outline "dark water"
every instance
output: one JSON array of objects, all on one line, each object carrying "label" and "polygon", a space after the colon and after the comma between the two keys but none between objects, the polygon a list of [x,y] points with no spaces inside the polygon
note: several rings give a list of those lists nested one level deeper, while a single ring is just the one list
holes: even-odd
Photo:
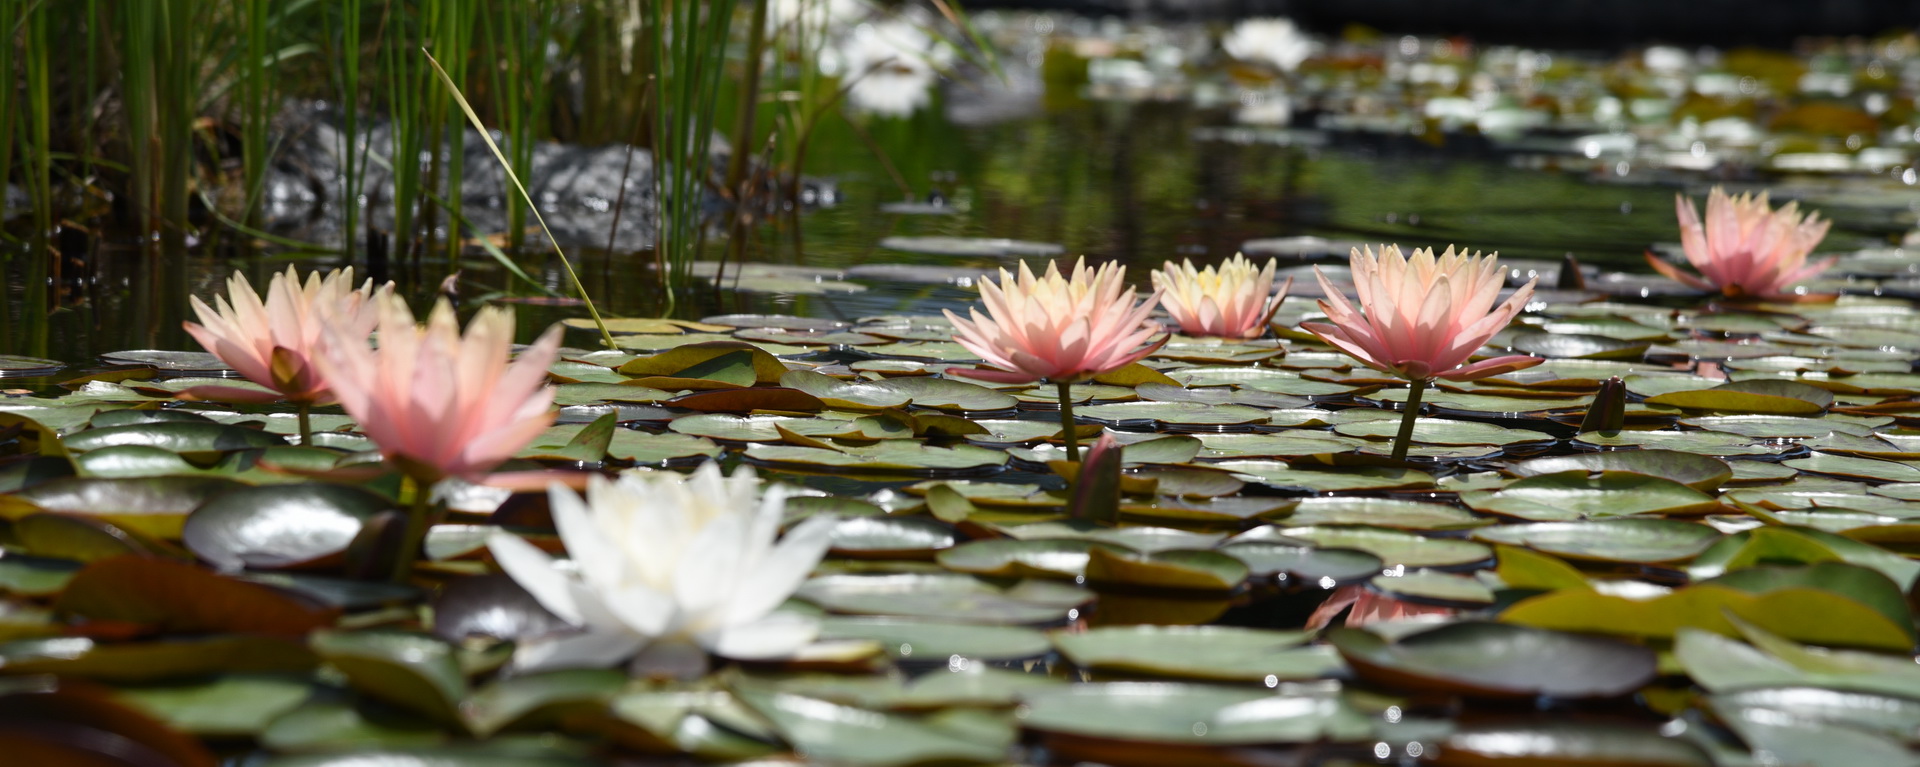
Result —
[{"label": "dark water", "polygon": [[[1672,188],[1595,183],[1582,171],[1542,170],[1462,140],[1445,147],[1334,137],[1313,148],[1201,138],[1230,125],[1228,112],[1166,103],[1133,104],[1050,98],[1040,113],[989,125],[957,126],[931,108],[910,119],[873,119],[864,123],[871,143],[838,121],[828,123],[814,141],[807,171],[838,182],[838,204],[760,228],[746,260],[834,268],[887,263],[969,266],[1013,265],[1013,259],[959,258],[888,251],[876,244],[889,235],[986,236],[1059,243],[1070,256],[1120,260],[1134,267],[1137,281],[1164,259],[1188,257],[1202,263],[1228,257],[1249,239],[1301,235],[1422,245],[1461,244],[1510,256],[1555,259],[1570,252],[1586,263],[1632,269],[1649,243],[1675,240]],[[46,356],[84,365],[108,350],[198,348],[180,329],[190,293],[209,298],[232,268],[245,269],[259,284],[288,263],[333,267],[338,261],[296,252],[241,255],[235,247],[207,247],[171,257],[108,237],[87,246],[87,280],[73,284],[54,321]],[[678,297],[690,316],[737,311],[777,312],[845,318],[959,307],[973,300],[973,290],[950,285],[869,284],[867,293],[811,296],[718,293],[701,285]],[[583,278],[604,314],[627,316],[652,305],[651,254],[573,251]],[[484,256],[468,256],[461,297],[469,303],[512,287],[503,270]],[[577,306],[522,305],[521,333],[528,339],[549,322],[585,313]],[[559,261],[548,252],[520,254],[523,269],[556,291],[568,287]],[[956,212],[942,215],[898,215],[879,209],[910,196],[919,200],[938,192]],[[446,266],[428,263],[412,289],[421,307]],[[1862,237],[1837,231],[1829,246]],[[29,351],[15,339],[11,351]]]}]

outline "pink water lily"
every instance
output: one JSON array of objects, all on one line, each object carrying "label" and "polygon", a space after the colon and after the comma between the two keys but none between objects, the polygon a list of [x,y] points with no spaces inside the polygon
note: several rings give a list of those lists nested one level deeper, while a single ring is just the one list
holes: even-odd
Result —
[{"label": "pink water lily", "polygon": [[1372,368],[1414,381],[1433,379],[1472,380],[1540,364],[1541,359],[1523,355],[1501,356],[1468,365],[1470,357],[1522,310],[1533,294],[1535,280],[1531,280],[1495,309],[1503,278],[1495,255],[1456,253],[1452,246],[1437,258],[1430,249],[1416,249],[1409,259],[1394,245],[1386,245],[1376,257],[1371,248],[1353,250],[1349,261],[1361,309],[1357,311],[1316,268],[1316,275],[1326,296],[1319,304],[1331,323],[1302,323],[1301,328]]},{"label": "pink water lily", "polygon": [[204,386],[187,389],[187,398],[240,402],[269,402],[280,400],[306,404],[328,404],[335,398],[317,364],[327,336],[322,329],[331,326],[341,330],[340,335],[362,345],[378,321],[377,304],[391,296],[395,286],[390,282],[376,290],[370,279],[354,289],[352,266],[323,276],[318,272],[310,272],[303,283],[293,266],[272,277],[264,302],[244,274],[236,272],[227,281],[227,296],[216,296],[214,307],[193,296],[189,301],[200,322],[184,322],[184,329],[206,349],[249,380],[273,391],[267,392],[232,386]]},{"label": "pink water lily", "polygon": [[1831,221],[1817,219],[1813,212],[1802,217],[1793,201],[1776,210],[1770,209],[1766,193],[1729,197],[1719,186],[1710,191],[1704,224],[1691,200],[1676,195],[1676,205],[1685,256],[1700,275],[1689,274],[1677,266],[1647,253],[1648,262],[1657,272],[1697,289],[1717,292],[1729,298],[1783,299],[1791,297],[1789,291],[1794,285],[1817,276],[1836,262],[1833,256],[1810,264],[1807,257],[1829,231]]},{"label": "pink water lily", "polygon": [[1076,262],[1070,277],[1062,274],[1056,264],[1050,264],[1044,276],[1037,278],[1024,262],[1017,278],[1002,268],[998,284],[987,280],[979,285],[986,314],[970,309],[971,321],[946,310],[945,314],[956,330],[954,340],[997,369],[949,368],[948,373],[999,383],[1024,383],[1043,379],[1058,384],[1080,383],[1143,359],[1166,342],[1148,342],[1162,327],[1148,319],[1160,293],[1136,304],[1134,289],[1125,285],[1125,268],[1112,262],[1091,270],[1082,258]]},{"label": "pink water lily", "polygon": [[343,408],[388,459],[419,480],[430,482],[451,476],[475,481],[524,447],[554,421],[553,392],[546,385],[547,369],[557,356],[561,327],[550,328],[530,347],[510,361],[514,330],[512,310],[495,307],[481,308],[462,335],[452,305],[439,301],[423,327],[403,302],[395,299],[379,302],[377,349],[367,346],[363,336],[348,337],[349,328],[333,328],[321,366]]},{"label": "pink water lily", "polygon": [[1160,292],[1162,306],[1185,334],[1236,339],[1256,338],[1266,332],[1268,322],[1286,296],[1291,278],[1275,292],[1276,260],[1271,259],[1259,269],[1243,255],[1237,254],[1218,266],[1197,270],[1190,259],[1178,265],[1170,261],[1150,276]]}]

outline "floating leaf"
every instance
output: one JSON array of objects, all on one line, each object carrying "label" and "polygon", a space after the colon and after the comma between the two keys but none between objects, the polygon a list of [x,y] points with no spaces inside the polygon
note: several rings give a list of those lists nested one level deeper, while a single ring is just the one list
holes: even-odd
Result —
[{"label": "floating leaf", "polygon": [[1473,533],[1474,538],[1488,542],[1523,546],[1568,558],[1593,561],[1645,563],[1663,563],[1687,560],[1703,551],[1721,536],[1714,528],[1692,522],[1658,519],[1609,519],[1603,520],[1507,525],[1482,528]]},{"label": "floating leaf", "polygon": [[388,498],[357,488],[321,483],[306,483],[298,485],[244,488],[227,492],[200,506],[187,520],[181,536],[188,547],[202,558],[218,567],[232,569],[243,567],[275,568],[305,565],[344,552],[369,517],[394,505]]},{"label": "floating leaf", "polygon": [[845,613],[964,620],[975,624],[994,625],[1044,624],[1065,621],[1068,611],[1092,599],[1092,594],[1069,585],[1045,581],[1025,580],[1009,585],[958,574],[930,575],[836,575],[815,577],[801,586],[796,596],[833,611]]},{"label": "floating leaf", "polygon": [[1672,406],[1692,410],[1779,415],[1811,415],[1823,412],[1833,401],[1832,393],[1820,388],[1797,382],[1781,380],[1731,381],[1713,388],[1661,394],[1647,398],[1647,404]]},{"label": "floating leaf", "polygon": [[373,631],[353,632],[324,631],[314,633],[309,640],[312,647],[327,663],[342,672],[356,689],[370,696],[444,723],[458,724],[461,720],[457,704],[467,693],[467,684],[450,646],[434,638],[397,632]]},{"label": "floating leaf", "polygon": [[1496,492],[1474,491],[1461,493],[1461,500],[1474,510],[1540,521],[1555,521],[1646,514],[1700,514],[1721,509],[1714,497],[1672,480],[1646,474],[1617,471],[1588,472],[1583,469],[1531,476],[1511,483]]},{"label": "floating leaf", "polygon": [[1084,576],[1092,548],[1097,546],[1125,554],[1131,551],[1113,544],[1084,540],[1060,539],[996,539],[969,542],[941,552],[936,559],[942,566],[952,570],[983,576],[1075,579]]},{"label": "floating leaf", "polygon": [[1047,653],[1051,648],[1046,635],[1032,629],[1014,626],[980,625],[929,620],[843,616],[827,616],[820,621],[822,639],[863,639],[878,642],[896,660],[927,661],[946,664],[951,656],[984,660],[1011,660],[1033,658]]},{"label": "floating leaf", "polygon": [[[1389,566],[1402,566],[1412,568],[1462,565],[1489,560],[1492,556],[1492,549],[1475,542],[1451,538],[1430,538],[1403,531],[1377,527],[1313,526],[1308,527],[1268,528],[1276,535],[1310,542],[1325,547],[1360,549],[1376,555]],[[1258,529],[1233,540],[1260,540],[1255,536],[1263,530]]]},{"label": "floating leaf", "polygon": [[1459,622],[1412,634],[1391,643],[1370,632],[1354,629],[1334,629],[1327,637],[1362,679],[1389,689],[1495,698],[1607,698],[1627,695],[1654,679],[1656,668],[1654,651],[1639,645],[1605,638],[1496,623]]},{"label": "floating leaf", "polygon": [[1345,666],[1329,647],[1299,647],[1311,637],[1306,632],[1262,630],[1223,626],[1127,626],[1095,628],[1081,633],[1053,632],[1052,641],[1071,662],[1082,668],[1217,681],[1265,681],[1314,679],[1341,671]]},{"label": "floating leaf", "polygon": [[182,476],[135,478],[62,478],[39,483],[8,498],[0,498],[0,516],[13,518],[39,510],[43,510],[95,517],[127,530],[154,538],[179,538],[188,513],[209,499],[245,486],[231,480],[212,477]]},{"label": "floating leaf", "polygon": [[1530,459],[1509,465],[1508,471],[1516,476],[1529,477],[1573,471],[1596,472],[1629,472],[1671,480],[1705,492],[1713,492],[1733,476],[1732,468],[1724,461],[1712,457],[1674,450],[1648,449],[1632,451],[1612,451]]},{"label": "floating leaf", "polygon": [[1118,682],[1102,684],[1081,684],[1029,696],[1022,726],[1039,732],[1122,743],[1130,752],[1163,763],[1190,763],[1193,756],[1142,750],[1138,744],[1176,744],[1202,747],[1357,740],[1370,737],[1373,729],[1368,717],[1331,693],[1306,692],[1282,696],[1257,688],[1195,684]]},{"label": "floating leaf", "polygon": [[72,451],[83,451],[122,445],[139,445],[156,447],[183,454],[194,455],[283,445],[288,444],[283,437],[259,430],[208,422],[162,422],[89,429],[67,437],[63,443]]},{"label": "floating leaf", "polygon": [[53,605],[59,613],[95,620],[150,625],[166,631],[186,633],[232,631],[296,637],[332,623],[333,611],[311,605],[279,590],[209,573],[192,565],[151,557],[123,556],[96,561],[77,573]]}]

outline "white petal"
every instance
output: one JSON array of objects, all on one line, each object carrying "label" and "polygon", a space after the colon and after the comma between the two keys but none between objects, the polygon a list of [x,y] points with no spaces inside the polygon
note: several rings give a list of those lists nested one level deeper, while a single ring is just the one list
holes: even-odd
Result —
[{"label": "white petal", "polygon": [[[552,517],[569,555],[586,581],[596,589],[608,589],[622,582],[625,569],[622,556],[616,542],[594,521],[586,501],[569,489],[557,483],[549,485],[549,499]],[[590,487],[589,496],[602,505],[609,501],[604,496],[619,492],[617,488],[603,481],[597,481]]]},{"label": "white petal", "polygon": [[712,520],[694,536],[682,553],[673,575],[673,595],[681,610],[696,615],[723,605],[733,594],[744,573],[739,570],[748,564],[742,561],[744,536],[748,529],[748,514],[727,513]]},{"label": "white petal", "polygon": [[512,663],[513,670],[521,673],[566,668],[605,668],[620,663],[640,651],[647,641],[645,637],[628,631],[595,629],[583,633],[563,635],[523,642],[516,647]]},{"label": "white petal", "polygon": [[747,586],[736,594],[722,621],[726,625],[736,625],[756,620],[766,615],[790,596],[810,574],[824,556],[831,544],[832,532],[837,520],[830,516],[816,516],[805,521],[790,531],[770,553],[742,582]]},{"label": "white petal", "polygon": [[685,616],[678,614],[676,605],[671,597],[640,584],[633,584],[607,592],[600,592],[606,612],[620,623],[639,633],[656,638],[672,631]]},{"label": "white petal", "polygon": [[572,595],[571,578],[557,569],[552,558],[523,539],[497,529],[488,537],[488,546],[495,559],[506,573],[550,612],[576,626],[584,625],[580,609]]},{"label": "white petal", "polygon": [[701,645],[714,654],[735,659],[762,659],[788,656],[814,641],[819,635],[818,619],[800,613],[775,612],[755,622],[703,632],[697,639]]}]

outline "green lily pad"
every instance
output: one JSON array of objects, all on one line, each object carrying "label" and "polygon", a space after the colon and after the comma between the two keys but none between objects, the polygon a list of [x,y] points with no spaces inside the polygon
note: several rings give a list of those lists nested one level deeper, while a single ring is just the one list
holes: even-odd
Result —
[{"label": "green lily pad", "polygon": [[957,731],[940,728],[925,720],[845,705],[771,689],[741,688],[737,692],[742,701],[766,718],[798,750],[824,763],[871,766],[948,762],[991,762],[1003,759],[1015,736],[1012,725],[999,723]]},{"label": "green lily pad", "polygon": [[1492,524],[1493,520],[1479,517],[1466,510],[1444,504],[1391,499],[1351,496],[1326,496],[1301,499],[1286,519],[1289,524],[1300,526],[1343,525],[1366,525],[1411,530],[1441,530],[1464,529]]},{"label": "green lily pad", "polygon": [[1621,360],[1641,360],[1651,345],[1651,341],[1634,341],[1605,336],[1560,332],[1547,333],[1522,333],[1513,337],[1511,344],[1516,351],[1540,357]]},{"label": "green lily pad", "polygon": [[876,383],[844,381],[811,371],[795,370],[786,372],[780,379],[781,385],[799,390],[819,398],[829,407],[841,409],[868,410],[903,407],[911,400],[911,396],[896,389]]},{"label": "green lily pad", "polygon": [[452,647],[435,638],[420,635],[380,631],[347,632],[323,631],[312,635],[309,641],[315,652],[346,676],[350,684],[364,694],[443,723],[456,724],[461,722],[458,704],[466,695],[468,687]]},{"label": "green lily pad", "polygon": [[1587,521],[1502,525],[1476,530],[1471,536],[1482,541],[1522,546],[1573,559],[1610,562],[1661,563],[1684,561],[1702,552],[1720,537],[1720,533],[1705,525],[1675,520],[1626,518]]},{"label": "green lily pad", "polygon": [[1574,471],[1595,472],[1628,472],[1667,479],[1704,492],[1712,492],[1733,477],[1733,470],[1726,462],[1712,457],[1674,450],[1646,449],[1631,451],[1612,451],[1530,459],[1510,465],[1507,471],[1521,478]]},{"label": "green lily pad", "polygon": [[[1472,541],[1450,538],[1431,538],[1399,530],[1376,527],[1323,525],[1319,526],[1272,528],[1273,534],[1311,542],[1322,547],[1359,549],[1378,556],[1388,567],[1402,566],[1410,568],[1456,566],[1485,561],[1492,557],[1492,550],[1486,546]],[[1253,533],[1244,534],[1233,540],[1260,540],[1254,534],[1260,532],[1257,528]]]},{"label": "green lily pad", "polygon": [[263,431],[209,422],[162,422],[89,429],[66,437],[63,441],[67,448],[77,452],[122,445],[140,445],[156,447],[184,454],[205,454],[283,445],[288,443],[283,437]]},{"label": "green lily pad", "polygon": [[1165,402],[1142,401],[1089,406],[1075,408],[1074,413],[1077,417],[1110,424],[1148,423],[1167,426],[1226,426],[1265,423],[1269,418],[1268,412],[1258,408],[1241,405],[1217,405],[1198,402]]},{"label": "green lily pad", "polygon": [[1405,636],[1392,643],[1361,629],[1334,629],[1327,636],[1360,678],[1389,689],[1466,695],[1478,697],[1528,699],[1543,696],[1572,699],[1620,697],[1636,691],[1653,679],[1657,671],[1654,651],[1643,646],[1612,639],[1497,623],[1459,622]]},{"label": "green lily pad", "polygon": [[852,616],[826,616],[820,620],[822,639],[863,639],[877,642],[895,659],[946,663],[951,656],[958,655],[964,658],[994,661],[1033,658],[1047,653],[1052,647],[1044,633],[1019,626],[979,625],[944,621]]},{"label": "green lily pad", "polygon": [[936,561],[950,570],[984,576],[1019,578],[1026,577],[1076,579],[1084,577],[1091,549],[1097,546],[1121,553],[1130,553],[1128,549],[1109,543],[1068,539],[994,539],[969,542],[940,552]]},{"label": "green lily pad", "polygon": [[894,559],[915,558],[953,547],[955,542],[954,531],[942,522],[924,517],[898,516],[853,516],[840,519],[835,525],[832,534],[832,550],[840,555]]},{"label": "green lily pad", "polygon": [[1576,437],[1576,442],[1590,446],[1611,449],[1648,448],[1665,449],[1711,456],[1759,456],[1780,454],[1786,446],[1759,444],[1752,438],[1724,432],[1703,431],[1652,430],[1646,431],[1624,430],[1617,432],[1585,432]]},{"label": "green lily pad", "polygon": [[1082,668],[1128,673],[1216,681],[1248,681],[1268,683],[1318,678],[1340,672],[1345,667],[1335,652],[1326,646],[1302,647],[1311,637],[1307,632],[1262,630],[1224,626],[1150,626],[1100,627],[1079,633],[1053,632],[1052,640],[1066,658]]},{"label": "green lily pad", "polygon": [[[1552,439],[1550,434],[1529,429],[1514,429],[1481,422],[1433,418],[1418,418],[1415,423],[1413,438],[1418,443],[1430,445],[1504,445]],[[1338,434],[1369,439],[1394,439],[1400,428],[1400,417],[1337,424],[1333,429]]]},{"label": "green lily pad", "polygon": [[1067,620],[1069,612],[1093,598],[1092,594],[1068,584],[1041,580],[999,582],[958,574],[899,574],[895,575],[832,575],[815,577],[802,585],[795,596],[837,613],[961,620],[980,625],[1026,625],[1055,623]]},{"label": "green lily pad", "polygon": [[303,703],[314,692],[311,683],[295,677],[264,675],[226,675],[208,681],[161,686],[147,686],[123,689],[116,692],[114,698],[181,731],[204,737],[227,738],[254,736],[265,730],[273,720]]},{"label": "green lily pad", "polygon": [[1814,415],[1822,412],[1833,403],[1833,394],[1827,390],[1794,381],[1776,380],[1732,381],[1712,388],[1662,394],[1647,398],[1646,403],[1654,405],[1667,405],[1690,410],[1777,415]]},{"label": "green lily pad", "polygon": [[1522,764],[1559,765],[1584,764],[1626,767],[1706,767],[1717,764],[1700,746],[1681,738],[1662,735],[1655,727],[1608,721],[1583,721],[1554,718],[1514,721],[1495,718],[1467,723],[1440,738],[1436,748],[1460,755],[1460,759]]},{"label": "green lily pad", "polygon": [[642,466],[658,466],[669,462],[719,456],[723,449],[705,437],[678,433],[656,434],[629,429],[616,429],[608,446],[607,456],[612,459],[630,462]]},{"label": "green lily pad", "polygon": [[1211,591],[1228,591],[1238,586],[1248,577],[1249,569],[1243,562],[1230,556],[1209,550],[1170,550],[1138,555],[1120,553],[1108,548],[1095,547],[1088,550],[1089,558],[1085,576],[1087,583],[1097,588],[1136,587],[1163,589]]},{"label": "green lily pad", "polygon": [[1638,599],[1581,589],[1568,589],[1532,597],[1505,610],[1502,620],[1563,630],[1613,633],[1650,637],[1672,637],[1685,628],[1699,628],[1732,635],[1737,630],[1733,620],[1741,619],[1791,638],[1818,643],[1896,649],[1912,646],[1911,619],[1897,588],[1878,573],[1840,563],[1825,563],[1806,568],[1750,568],[1649,599]]},{"label": "green lily pad", "polygon": [[188,517],[182,533],[183,542],[201,558],[222,568],[275,568],[305,565],[345,551],[370,517],[393,506],[391,499],[354,487],[317,483],[241,488],[223,494],[201,505]]},{"label": "green lily pad", "polygon": [[749,446],[745,454],[748,459],[766,463],[809,468],[854,468],[870,471],[961,471],[997,468],[1005,464],[1009,457],[1004,452],[964,444],[951,447],[936,447],[905,440],[888,440],[875,445],[864,447],[849,446],[831,450],[821,448],[754,444]]},{"label": "green lily pad", "polygon": [[1283,457],[1346,452],[1366,444],[1365,440],[1337,435],[1329,431],[1288,431],[1277,433],[1211,434],[1198,435],[1205,448],[1200,457],[1212,459]]},{"label": "green lily pad", "polygon": [[[1151,743],[1202,747],[1360,740],[1371,736],[1370,718],[1332,693],[1308,692],[1280,695],[1256,688],[1159,682],[1153,683],[1082,684],[1030,696],[1021,723],[1026,729],[1123,744]],[[1188,761],[1180,756],[1160,755],[1175,764]]]},{"label": "green lily pad", "polygon": [[1236,460],[1214,463],[1215,467],[1246,476],[1271,487],[1323,493],[1345,491],[1414,489],[1432,487],[1433,481],[1431,474],[1415,469],[1367,466],[1323,467],[1296,467],[1284,462]]},{"label": "green lily pad", "polygon": [[189,476],[158,476],[133,478],[59,478],[37,484],[8,497],[0,497],[0,516],[15,518],[39,511],[51,511],[97,518],[132,532],[156,538],[178,538],[190,512],[209,499],[246,486],[234,481],[215,477]]},{"label": "green lily pad", "polygon": [[954,412],[984,412],[1010,410],[1018,406],[1018,400],[1012,396],[980,385],[949,379],[927,377],[892,378],[875,384],[896,396],[905,396],[916,406]]},{"label": "green lily pad", "polygon": [[598,714],[608,702],[627,685],[626,673],[607,669],[566,669],[500,679],[475,691],[461,703],[460,709],[469,730],[481,737],[509,728],[555,727],[564,716]]},{"label": "green lily pad", "polygon": [[1783,465],[1802,471],[1875,481],[1906,482],[1920,481],[1920,469],[1906,463],[1820,453],[1816,453],[1809,457],[1782,461]]},{"label": "green lily pad", "polygon": [[1282,580],[1314,585],[1325,590],[1366,580],[1382,572],[1385,562],[1374,553],[1350,548],[1316,547],[1309,544],[1250,539],[1233,542],[1223,546],[1219,550],[1244,562],[1254,576],[1280,576]]},{"label": "green lily pad", "polygon": [[1461,493],[1461,501],[1478,511],[1539,521],[1554,521],[1634,515],[1707,513],[1721,508],[1714,497],[1672,480],[1646,474],[1604,470],[1594,475],[1580,469],[1527,477],[1511,483],[1497,492],[1473,491]]},{"label": "green lily pad", "polygon": [[1494,593],[1490,588],[1472,576],[1447,573],[1431,570],[1414,570],[1399,574],[1397,570],[1374,577],[1370,582],[1375,589],[1395,599],[1463,607],[1483,606],[1494,602]]}]

